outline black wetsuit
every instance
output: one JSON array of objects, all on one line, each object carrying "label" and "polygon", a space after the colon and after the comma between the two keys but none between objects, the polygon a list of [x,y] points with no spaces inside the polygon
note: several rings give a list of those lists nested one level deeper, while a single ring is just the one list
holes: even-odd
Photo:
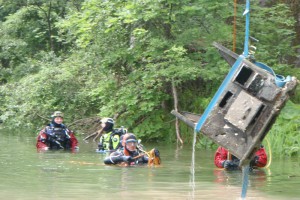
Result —
[{"label": "black wetsuit", "polygon": [[120,164],[124,162],[130,164],[128,165],[132,165],[148,163],[148,156],[141,153],[137,151],[131,152],[127,151],[129,155],[125,155],[125,154],[124,150],[119,150],[117,151],[112,153],[107,157],[104,160],[104,164]]}]

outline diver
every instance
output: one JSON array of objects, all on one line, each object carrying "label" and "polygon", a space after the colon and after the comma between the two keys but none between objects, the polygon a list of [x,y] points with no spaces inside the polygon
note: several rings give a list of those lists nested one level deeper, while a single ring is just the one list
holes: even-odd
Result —
[{"label": "diver", "polygon": [[[117,151],[112,153],[107,157],[104,160],[104,164],[110,164],[114,165],[119,164],[127,166],[130,166],[140,164],[151,163],[160,165],[160,158],[159,151],[156,149],[151,150],[150,153],[146,152],[141,148],[139,146],[137,139],[135,135],[131,133],[127,133],[123,136],[122,143],[123,148],[121,148]],[[153,154],[155,155],[150,155]]]},{"label": "diver", "polygon": [[112,151],[116,150],[122,146],[121,142],[121,137],[125,134],[127,130],[122,127],[117,129],[114,129],[114,120],[111,118],[105,118],[101,119],[101,127],[103,128],[103,132],[105,132],[100,136],[100,140],[98,144],[98,151]]},{"label": "diver", "polygon": [[78,141],[74,134],[74,132],[68,129],[63,123],[63,113],[59,111],[55,111],[52,116],[52,120],[50,124],[48,124],[45,128],[40,131],[37,137],[37,141],[36,146],[38,150],[59,149],[75,150],[79,149],[78,145]]},{"label": "diver", "polygon": [[[214,161],[215,165],[219,168],[224,168],[227,170],[235,170],[240,169],[239,165],[240,161],[237,157],[228,153],[228,150],[222,147],[218,147],[218,148],[216,151]],[[259,149],[256,151],[255,155],[251,161],[250,162],[250,169],[259,168],[265,167],[267,163],[267,155],[265,150],[263,146],[261,145]]]}]

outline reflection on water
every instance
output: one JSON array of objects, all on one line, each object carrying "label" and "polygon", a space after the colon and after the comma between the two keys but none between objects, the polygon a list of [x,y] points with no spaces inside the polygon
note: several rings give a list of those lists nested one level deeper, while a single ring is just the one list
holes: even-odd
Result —
[{"label": "reflection on water", "polygon": [[[89,199],[93,198],[122,199],[136,198],[146,200],[151,199],[240,199],[242,182],[242,171],[229,172],[215,168],[213,161],[214,152],[196,149],[194,158],[192,154],[192,145],[185,145],[181,148],[177,148],[176,145],[157,145],[161,153],[162,165],[158,167],[149,167],[145,166],[129,167],[106,166],[102,163],[105,155],[95,153],[96,145],[80,142],[80,151],[76,153],[70,153],[62,151],[37,153],[35,147],[35,138],[22,135],[12,136],[5,136],[0,132],[0,164],[1,168],[0,177],[0,199],[46,199]],[[299,160],[273,160],[270,170],[255,170],[249,174],[249,184],[247,192],[247,199],[298,199],[300,193],[298,189],[300,180]],[[152,148],[154,144],[144,145]]]},{"label": "reflection on water", "polygon": [[191,176],[190,180],[191,192],[191,198],[194,199],[195,197],[195,154],[196,148],[195,150],[196,146],[196,138],[197,134],[196,130],[194,130],[193,137],[192,149],[191,166]]},{"label": "reflection on water", "polygon": [[242,187],[241,198],[243,199],[247,198],[246,197],[248,186],[248,178],[250,166],[248,165],[246,166],[242,166]]}]

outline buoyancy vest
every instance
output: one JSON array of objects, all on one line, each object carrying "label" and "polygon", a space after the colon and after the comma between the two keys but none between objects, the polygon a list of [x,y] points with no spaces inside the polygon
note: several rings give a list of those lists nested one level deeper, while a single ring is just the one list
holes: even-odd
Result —
[{"label": "buoyancy vest", "polygon": [[45,133],[47,134],[47,141],[49,144],[50,148],[53,147],[66,148],[69,142],[70,136],[69,136],[67,128],[63,124],[59,127],[55,127],[53,124],[49,124],[45,129]]},{"label": "buoyancy vest", "polygon": [[124,129],[115,129],[110,132],[103,134],[100,138],[100,143],[103,147],[104,150],[114,150],[118,149],[121,145],[120,141],[120,137],[126,133],[122,130]]}]

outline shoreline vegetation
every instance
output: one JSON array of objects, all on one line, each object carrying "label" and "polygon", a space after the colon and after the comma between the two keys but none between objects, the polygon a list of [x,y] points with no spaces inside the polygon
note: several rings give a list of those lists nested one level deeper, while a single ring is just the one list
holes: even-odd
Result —
[{"label": "shoreline vegetation", "polygon": [[[1,1],[0,6],[0,129],[8,128],[12,130],[31,129],[33,134],[47,123],[53,110],[62,110],[66,115],[66,123],[80,135],[84,136],[93,133],[98,127],[98,118],[109,117],[116,119],[116,127],[125,127],[146,142],[176,142],[175,117],[169,113],[176,107],[183,111],[201,114],[218,88],[230,67],[221,57],[211,43],[217,42],[230,49],[236,37],[236,53],[241,54],[243,50],[244,30],[244,18],[241,14],[236,16],[237,22],[237,35],[233,35],[234,2],[212,2],[204,0],[172,2],[164,1],[120,1],[74,0],[31,1],[21,0],[16,2]],[[255,58],[273,68],[276,73],[285,76],[292,75],[300,79],[299,45],[300,41],[299,16],[300,4],[289,1],[274,1],[262,4],[253,1],[251,17],[251,36],[257,39]],[[299,155],[299,139],[300,88],[298,87],[267,136],[272,146],[273,155],[285,155],[292,156]],[[179,126],[180,136],[184,144],[191,144],[193,140],[193,130],[181,122]],[[197,148],[217,148],[214,144],[199,133],[197,140]],[[237,13],[243,13],[244,2],[237,5]]]}]

